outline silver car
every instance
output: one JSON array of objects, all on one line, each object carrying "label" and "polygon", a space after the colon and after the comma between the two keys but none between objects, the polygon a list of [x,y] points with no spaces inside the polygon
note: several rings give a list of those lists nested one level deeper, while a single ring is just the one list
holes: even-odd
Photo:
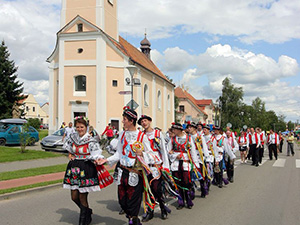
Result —
[{"label": "silver car", "polygon": [[66,150],[62,149],[63,144],[62,139],[62,138],[64,134],[65,130],[66,129],[62,128],[56,131],[52,134],[42,139],[41,144],[42,149],[46,150],[44,151],[48,151],[52,150],[55,151],[67,152]]}]

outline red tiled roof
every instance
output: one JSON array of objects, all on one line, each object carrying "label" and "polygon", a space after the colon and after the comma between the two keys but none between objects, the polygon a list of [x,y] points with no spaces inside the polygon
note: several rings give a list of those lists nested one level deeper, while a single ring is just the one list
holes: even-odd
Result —
[{"label": "red tiled roof", "polygon": [[213,104],[213,103],[212,99],[200,99],[202,100],[196,100],[197,104],[198,105],[202,105],[200,106],[204,105],[208,105]]},{"label": "red tiled roof", "polygon": [[151,59],[150,59],[143,53],[120,36],[119,37],[119,42],[118,42],[109,36],[107,34],[107,36],[112,42],[121,52],[127,56],[134,62],[157,75],[170,83],[171,83],[166,77],[158,68],[152,61]]},{"label": "red tiled roof", "polygon": [[197,101],[193,96],[186,91],[179,87],[178,86],[175,90],[175,96],[179,98],[185,98],[190,100],[195,106],[196,107],[205,115],[207,115],[207,113],[200,107],[198,105],[196,101]]},{"label": "red tiled roof", "polygon": [[19,97],[23,97],[23,99],[21,99],[18,101],[16,102],[19,104],[23,104],[23,103],[28,97],[28,95],[24,95]]}]

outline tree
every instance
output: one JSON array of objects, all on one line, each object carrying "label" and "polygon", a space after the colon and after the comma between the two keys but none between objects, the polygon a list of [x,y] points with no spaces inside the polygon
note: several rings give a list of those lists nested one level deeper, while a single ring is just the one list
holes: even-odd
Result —
[{"label": "tree", "polygon": [[15,104],[17,104],[17,106],[20,106],[19,101],[23,99],[23,96],[21,95],[23,91],[23,83],[20,83],[17,79],[17,68],[15,65],[14,61],[10,60],[9,59],[10,54],[7,47],[4,42],[3,40],[0,46],[0,119],[5,118],[11,118],[14,105]]},{"label": "tree", "polygon": [[38,118],[30,118],[26,121],[28,121],[29,126],[31,126],[38,130],[39,129],[40,129],[41,122],[40,121]]},{"label": "tree", "polygon": [[225,126],[227,123],[231,123],[234,129],[241,125],[241,117],[240,113],[243,105],[242,99],[243,101],[243,91],[242,87],[234,87],[234,86],[231,82],[230,78],[225,78],[222,82],[223,87],[222,90],[222,96],[219,97],[220,104],[221,108],[221,116],[222,122],[221,126]]}]

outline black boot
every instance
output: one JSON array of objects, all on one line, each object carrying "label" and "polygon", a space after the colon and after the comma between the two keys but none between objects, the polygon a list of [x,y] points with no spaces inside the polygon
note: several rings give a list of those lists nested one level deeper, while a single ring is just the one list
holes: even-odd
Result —
[{"label": "black boot", "polygon": [[80,212],[79,225],[86,225],[86,220],[87,210],[88,208],[83,206],[82,204],[80,207]]},{"label": "black boot", "polygon": [[154,217],[154,212],[152,209],[151,211],[147,211],[147,212],[143,217],[142,222],[146,222],[150,220]]},{"label": "black boot", "polygon": [[88,225],[92,222],[92,218],[91,215],[93,214],[92,209],[88,208],[87,207],[86,220],[86,225]]},{"label": "black boot", "polygon": [[[139,218],[137,217],[133,217],[132,220],[132,225],[142,225],[142,223],[141,223]],[[152,212],[153,212],[153,211],[152,210]]]}]

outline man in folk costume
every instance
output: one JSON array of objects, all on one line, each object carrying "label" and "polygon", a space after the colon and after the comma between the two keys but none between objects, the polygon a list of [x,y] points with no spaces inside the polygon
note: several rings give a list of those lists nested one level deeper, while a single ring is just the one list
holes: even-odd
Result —
[{"label": "man in folk costume", "polygon": [[213,178],[213,171],[215,156],[214,158],[215,152],[214,154],[216,147],[216,141],[214,137],[210,132],[210,127],[205,125],[204,127],[203,125],[203,136],[204,140],[203,145],[207,145],[206,146],[208,150],[208,155],[205,160],[206,160],[206,166],[207,172],[205,181],[207,189],[207,193],[205,194],[208,194],[210,185]]},{"label": "man in folk costume", "polygon": [[226,128],[226,132],[223,133],[223,136],[226,137],[227,135],[227,130],[230,134],[230,137],[234,139],[236,139],[236,135],[234,133],[230,128],[230,127],[227,126]]},{"label": "man in folk costume", "polygon": [[[169,209],[165,206],[163,196],[162,171],[163,170],[169,171],[169,165],[168,154],[166,148],[165,139],[162,133],[158,130],[151,127],[152,118],[146,115],[142,115],[138,121],[138,124],[142,126],[144,130],[144,132],[148,138],[150,142],[150,146],[152,150],[153,154],[149,154],[149,166],[153,174],[148,175],[148,179],[150,184],[151,190],[156,200],[159,204],[161,211],[161,218],[166,220]],[[146,222],[152,219],[154,215],[154,210],[147,210],[147,212],[144,216],[142,222]]]},{"label": "man in folk costume", "polygon": [[262,159],[264,154],[264,144],[266,137],[265,139],[265,135],[264,130],[263,132],[261,128],[256,128],[256,132],[258,133],[260,137],[260,141],[261,143],[259,147],[259,160],[258,158],[259,163],[262,163]]},{"label": "man in folk costume", "polygon": [[[227,177],[229,182],[233,183],[234,169],[234,159],[229,159],[231,158],[227,155],[229,154],[225,154],[225,161],[226,165]],[[233,153],[234,154],[238,151],[239,147],[238,143],[237,142],[234,137],[230,134],[234,133],[229,130],[227,130],[225,139],[227,143],[230,148],[230,149]]]},{"label": "man in folk costume", "polygon": [[270,129],[270,134],[267,139],[268,146],[269,150],[269,159],[272,160],[273,156],[272,158],[273,153],[275,158],[277,161],[278,156],[277,155],[277,149],[279,145],[280,141],[279,143],[279,135],[272,130],[274,129]]},{"label": "man in folk costume", "polygon": [[[236,158],[236,157],[230,149],[230,148],[225,140],[224,141],[225,137],[222,135],[221,128],[217,127],[215,127],[214,130],[215,134],[214,136],[216,140],[215,159],[214,176],[215,182],[218,187],[221,188],[223,187],[223,170],[225,166],[224,163],[224,155],[226,152],[231,160],[232,160]],[[229,182],[227,181],[226,181],[227,183]]]},{"label": "man in folk costume", "polygon": [[256,165],[254,166],[258,167],[258,162],[259,158],[258,149],[261,144],[260,139],[260,137],[258,133],[254,132],[254,128],[251,128],[250,130],[250,134],[248,134],[248,148],[250,153],[251,151],[252,155],[252,165]]},{"label": "man in folk costume", "polygon": [[201,197],[204,199],[207,193],[207,187],[205,182],[207,171],[205,160],[209,155],[208,149],[204,139],[203,135],[198,135],[197,130],[197,125],[193,122],[188,122],[188,127],[189,133],[195,143],[195,147],[197,151],[198,159],[199,157],[200,167],[200,171],[203,177],[200,180]]},{"label": "man in folk costume", "polygon": [[181,124],[177,123],[172,123],[172,129],[175,135],[167,145],[167,149],[169,153],[169,158],[171,162],[171,168],[172,174],[175,178],[178,186],[179,186],[179,191],[178,204],[177,208],[178,210],[182,209],[185,205],[184,201],[186,201],[187,206],[190,210],[193,206],[192,198],[193,198],[191,190],[192,190],[191,173],[193,170],[196,174],[198,171],[200,166],[194,142],[192,138],[188,135],[183,132],[183,128]]},{"label": "man in folk costume", "polygon": [[[118,176],[117,180],[118,190],[118,195],[119,203],[126,214],[130,225],[141,225],[138,215],[141,204],[143,192],[144,190],[144,198],[146,193],[144,185],[148,180],[143,175],[142,170],[148,168],[147,162],[149,157],[152,153],[149,141],[144,133],[136,129],[137,113],[127,107],[124,107],[123,118],[122,122],[125,130],[120,133],[118,140],[117,150],[115,154],[104,160],[100,163],[108,162],[108,164],[112,165],[120,161],[120,166],[118,169]],[[151,202],[147,204],[151,204]]]}]

